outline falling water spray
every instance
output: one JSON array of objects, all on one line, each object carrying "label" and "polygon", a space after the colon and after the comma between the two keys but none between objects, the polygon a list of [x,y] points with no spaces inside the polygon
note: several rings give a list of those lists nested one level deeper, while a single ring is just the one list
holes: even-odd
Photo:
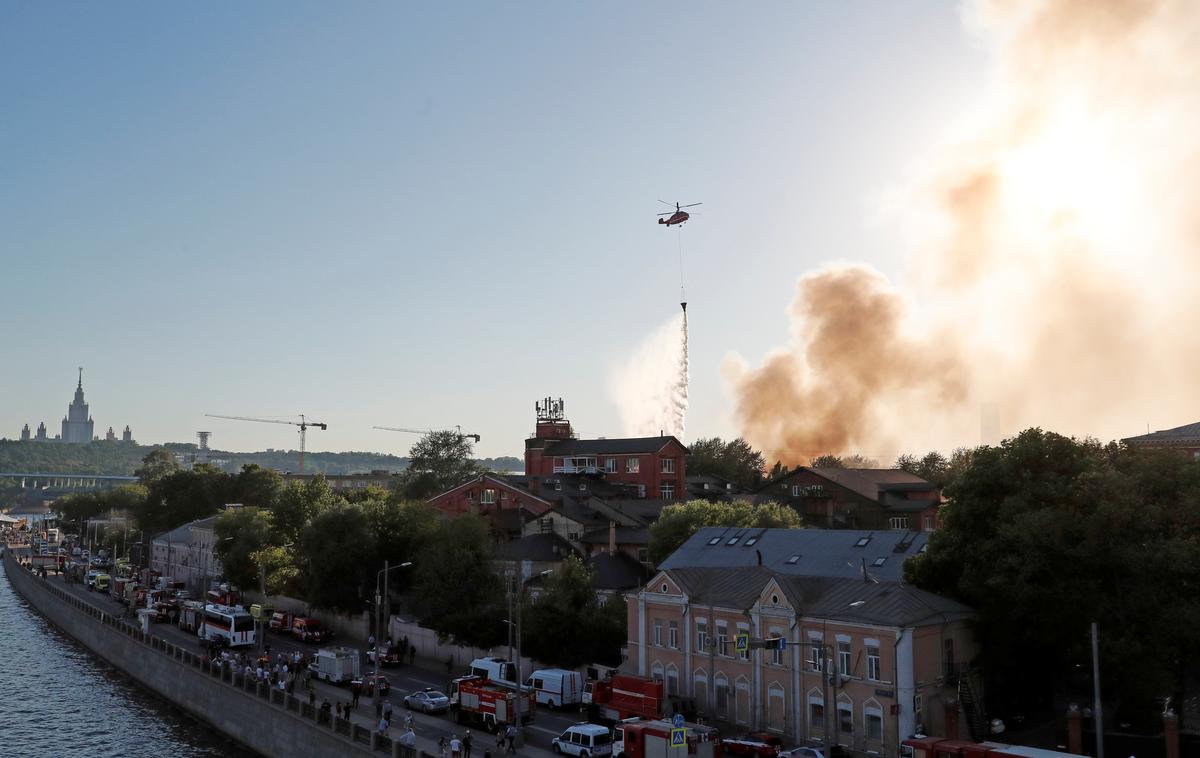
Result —
[{"label": "falling water spray", "polygon": [[632,436],[656,436],[662,433],[679,437],[684,434],[688,401],[688,336],[687,313],[683,310],[646,337],[634,352],[613,374],[611,385],[612,394],[620,415],[625,434]]}]

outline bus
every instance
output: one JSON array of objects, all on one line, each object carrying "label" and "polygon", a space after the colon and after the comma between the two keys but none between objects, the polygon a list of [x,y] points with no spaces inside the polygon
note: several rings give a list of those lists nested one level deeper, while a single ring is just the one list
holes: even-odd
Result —
[{"label": "bus", "polygon": [[208,604],[204,610],[204,620],[198,631],[198,636],[212,640],[223,640],[231,647],[255,645],[255,622],[252,616],[242,608],[220,605]]}]

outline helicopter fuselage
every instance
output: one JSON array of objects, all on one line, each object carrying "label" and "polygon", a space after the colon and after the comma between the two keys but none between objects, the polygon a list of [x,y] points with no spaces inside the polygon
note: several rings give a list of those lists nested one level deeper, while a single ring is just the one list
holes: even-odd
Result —
[{"label": "helicopter fuselage", "polygon": [[691,216],[686,212],[678,211],[666,219],[659,218],[658,223],[668,226],[681,224],[687,221]]}]

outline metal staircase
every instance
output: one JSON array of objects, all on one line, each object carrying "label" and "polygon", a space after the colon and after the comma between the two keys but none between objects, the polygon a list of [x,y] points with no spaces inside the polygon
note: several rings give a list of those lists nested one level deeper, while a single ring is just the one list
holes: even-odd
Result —
[{"label": "metal staircase", "polygon": [[958,679],[958,695],[961,708],[966,717],[968,728],[972,739],[978,742],[986,739],[988,735],[988,724],[981,699],[976,697],[976,691],[972,684],[970,675],[964,672]]}]

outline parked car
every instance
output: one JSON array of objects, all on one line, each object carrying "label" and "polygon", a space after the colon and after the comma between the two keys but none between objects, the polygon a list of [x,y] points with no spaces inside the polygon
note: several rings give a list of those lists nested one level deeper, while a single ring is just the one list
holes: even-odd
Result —
[{"label": "parked car", "polygon": [[425,713],[434,713],[445,712],[450,709],[450,700],[448,696],[440,691],[428,687],[403,697],[404,706],[410,710],[419,710]]},{"label": "parked car", "polygon": [[590,723],[583,722],[569,727],[560,735],[552,740],[552,747],[555,754],[560,755],[578,756],[580,758],[611,755],[613,750],[612,733],[608,727]]},{"label": "parked car", "polygon": [[386,697],[390,692],[390,682],[386,676],[382,674],[369,674],[359,681],[362,686],[362,693],[366,696],[371,698],[374,694],[374,689],[377,681],[378,682],[381,696]]}]

